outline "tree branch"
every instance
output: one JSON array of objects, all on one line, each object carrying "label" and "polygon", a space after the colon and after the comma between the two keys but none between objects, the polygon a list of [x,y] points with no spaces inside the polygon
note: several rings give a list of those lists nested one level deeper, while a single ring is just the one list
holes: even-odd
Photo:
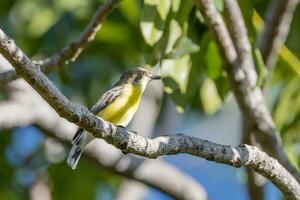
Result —
[{"label": "tree branch", "polygon": [[[48,72],[58,67],[70,62],[74,62],[80,54],[85,46],[90,42],[94,40],[96,34],[100,29],[103,21],[109,12],[113,10],[113,9],[117,4],[121,0],[108,0],[105,4],[101,5],[96,12],[90,22],[81,35],[67,46],[62,49],[59,53],[55,54],[50,57],[43,60],[33,61],[34,64],[40,65],[42,71]],[[17,79],[18,77],[15,70],[12,70],[0,73],[0,83],[3,84],[13,80]]]},{"label": "tree branch", "polygon": [[290,27],[293,17],[294,13],[299,2],[299,0],[274,0],[270,2],[265,17],[265,23],[263,31],[258,40],[258,45],[265,63],[268,69],[272,71],[275,66],[279,51],[285,42],[289,32]]},{"label": "tree branch", "polygon": [[123,128],[117,127],[90,113],[87,108],[73,104],[62,94],[44,74],[40,71],[39,67],[35,67],[31,61],[14,43],[11,39],[6,36],[4,32],[0,29],[0,52],[13,66],[18,74],[24,78],[55,110],[58,114],[71,122],[75,123],[91,133],[96,137],[104,139],[105,141],[126,152],[150,158],[156,158],[163,155],[171,155],[181,153],[185,153],[222,163],[236,167],[245,166],[255,170],[270,180],[285,194],[287,198],[294,199],[300,199],[300,187],[298,183],[280,163],[255,147],[246,145],[241,145],[235,148],[230,146],[222,145],[198,138],[181,135],[163,136],[152,139],[149,139],[128,131]]},{"label": "tree branch", "polygon": [[[255,129],[255,135],[258,141],[266,152],[270,155],[274,157],[290,171],[296,179],[300,182],[300,176],[296,169],[292,166],[282,148],[278,132],[264,101],[263,95],[261,89],[256,86],[257,76],[254,65],[242,65],[246,63],[240,63],[238,56],[228,31],[221,16],[218,12],[212,0],[195,0],[195,2],[203,16],[210,30],[213,34],[217,42],[220,51],[226,63],[226,69],[231,82],[231,85],[235,96],[241,111],[246,119]],[[240,35],[246,32],[242,30],[240,34],[236,33],[238,29],[243,30],[242,23],[236,21],[238,20],[231,19],[232,26],[236,26],[233,37],[247,37]],[[248,40],[237,38],[233,38],[237,47],[237,49],[247,49],[241,45],[246,44],[240,41],[246,41]],[[231,9],[230,4],[229,6],[230,0],[224,8]],[[234,17],[238,16],[237,12]],[[244,54],[243,52],[238,53],[240,54]],[[233,8],[233,10],[237,8]]]},{"label": "tree branch", "polygon": [[243,16],[236,0],[225,0],[224,3],[224,8],[225,14],[227,21],[226,21],[231,38],[233,38],[233,44],[236,50],[238,59],[241,67],[243,67],[243,69],[251,78],[251,79],[255,80],[255,71],[252,69],[255,69],[252,54],[251,46],[248,39],[247,29],[243,19]]},{"label": "tree branch", "polygon": [[[206,200],[207,196],[205,190],[191,177],[181,172],[175,167],[167,163],[160,160],[149,160],[128,155],[126,156],[120,156],[120,152],[110,145],[100,140],[98,140],[89,145],[83,153],[92,161],[101,167],[123,176],[140,182],[157,189],[176,199],[182,199],[186,200],[193,199]],[[42,128],[43,132],[48,132],[50,136],[55,138],[62,142],[69,144],[70,139],[75,130],[72,130],[71,134],[61,134],[61,132],[52,132],[53,125],[49,130]]]}]

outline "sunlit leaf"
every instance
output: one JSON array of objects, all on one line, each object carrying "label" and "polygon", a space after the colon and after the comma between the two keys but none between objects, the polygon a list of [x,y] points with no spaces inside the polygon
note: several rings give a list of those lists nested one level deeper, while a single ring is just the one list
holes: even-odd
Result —
[{"label": "sunlit leaf", "polygon": [[170,53],[172,50],[176,42],[182,34],[183,32],[182,28],[180,26],[176,20],[172,19],[170,22],[170,26],[169,30],[172,30],[169,33],[168,41],[166,51],[166,53]]},{"label": "sunlit leaf", "polygon": [[168,54],[165,56],[168,58],[177,58],[182,57],[182,56],[187,54],[191,54],[198,51],[200,49],[198,45],[196,45],[193,41],[186,37],[181,37],[176,43],[173,50]]},{"label": "sunlit leaf", "polygon": [[142,34],[144,38],[146,43],[152,46],[161,38],[163,34],[163,30],[165,26],[165,21],[170,9],[171,5],[171,0],[145,0],[142,15],[141,23],[140,23]]},{"label": "sunlit leaf", "polygon": [[300,92],[299,94],[300,86],[300,81],[299,77],[295,77],[287,86],[283,91],[277,103],[273,112],[274,121],[275,121],[279,129],[283,127],[286,124],[290,124],[294,119],[300,111]]},{"label": "sunlit leaf", "polygon": [[200,96],[202,101],[204,112],[208,114],[212,114],[216,112],[220,107],[222,105],[222,101],[219,96],[214,82],[210,79],[206,79],[202,85],[200,89]]},{"label": "sunlit leaf", "polygon": [[224,7],[224,1],[222,0],[214,0],[214,2],[216,6],[218,11],[221,12],[223,11]]},{"label": "sunlit leaf", "polygon": [[185,95],[188,91],[187,90],[187,86],[189,78],[189,75],[191,67],[190,61],[190,57],[191,56],[187,55],[180,58],[174,59],[166,59],[162,61],[161,69],[161,73],[164,78],[165,92],[166,92],[172,95],[171,96],[176,105],[176,109],[179,113],[183,112],[188,101],[187,100]]},{"label": "sunlit leaf", "polygon": [[188,80],[189,73],[190,67],[190,57],[191,56],[187,55],[177,59],[166,59],[162,61],[161,68],[161,73],[163,77],[168,77],[173,78],[171,79],[175,81],[175,83],[169,85],[172,89],[172,93],[175,89],[179,88],[181,92],[181,93],[185,93]]},{"label": "sunlit leaf", "polygon": [[[157,4],[155,5],[157,5],[157,9],[159,14],[161,18],[161,19],[165,21],[170,9],[171,5],[171,0],[159,0]],[[147,1],[149,0],[145,0],[145,4]]]},{"label": "sunlit leaf", "polygon": [[178,12],[180,8],[180,3],[183,1],[179,0],[172,0],[172,11],[174,12]]}]

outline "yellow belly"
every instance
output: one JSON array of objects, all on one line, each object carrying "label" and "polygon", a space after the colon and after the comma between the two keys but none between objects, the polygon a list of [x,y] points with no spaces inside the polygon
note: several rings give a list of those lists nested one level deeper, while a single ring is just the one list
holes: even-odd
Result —
[{"label": "yellow belly", "polygon": [[142,91],[138,87],[134,87],[131,85],[126,85],[124,94],[114,101],[109,105],[97,114],[97,115],[105,120],[110,122],[116,125],[127,126],[131,120],[135,113],[137,109],[142,95]]}]

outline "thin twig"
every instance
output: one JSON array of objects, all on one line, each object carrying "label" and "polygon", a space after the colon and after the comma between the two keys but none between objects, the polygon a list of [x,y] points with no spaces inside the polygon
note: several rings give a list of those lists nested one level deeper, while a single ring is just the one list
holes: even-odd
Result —
[{"label": "thin twig", "polygon": [[[46,72],[48,72],[60,66],[67,64],[70,62],[74,62],[88,43],[94,40],[96,34],[100,29],[103,21],[109,12],[113,10],[113,9],[117,4],[120,0],[108,0],[105,4],[101,5],[95,13],[93,17],[81,35],[67,46],[62,49],[59,53],[55,54],[50,57],[43,60],[33,61],[36,65],[40,65],[41,69]],[[0,74],[0,83],[4,84],[10,81],[18,78],[15,70],[11,70],[1,73]]]},{"label": "thin twig", "polygon": [[263,31],[258,41],[258,45],[266,65],[271,72],[275,66],[278,55],[279,50],[284,44],[289,32],[294,13],[299,2],[299,0],[272,0],[269,5],[264,19],[265,23]]},{"label": "thin twig", "polygon": [[[254,68],[255,68],[253,60],[251,46],[248,39],[247,29],[240,9],[238,4],[236,0],[225,0],[224,3],[226,20],[229,32],[233,42],[233,44],[236,50],[238,59],[239,60],[240,66],[244,68],[244,70],[248,70],[246,74],[251,74],[255,73]],[[256,75],[251,75],[254,76]]]}]

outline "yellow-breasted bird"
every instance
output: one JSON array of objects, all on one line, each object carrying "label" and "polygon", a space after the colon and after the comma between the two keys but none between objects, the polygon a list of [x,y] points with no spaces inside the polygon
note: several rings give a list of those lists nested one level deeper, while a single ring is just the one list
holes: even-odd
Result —
[{"label": "yellow-breasted bird", "polygon": [[[153,75],[145,69],[141,68],[133,68],[135,69],[130,69],[124,72],[117,83],[99,99],[90,111],[94,114],[109,122],[110,122],[117,126],[127,126],[136,112],[141,98],[144,91],[147,85],[151,80],[160,79],[161,77],[157,75]],[[69,154],[67,161],[68,165],[74,170],[85,147],[91,140],[95,139],[92,134],[86,131],[79,127],[77,131],[72,140],[72,147]]]}]

